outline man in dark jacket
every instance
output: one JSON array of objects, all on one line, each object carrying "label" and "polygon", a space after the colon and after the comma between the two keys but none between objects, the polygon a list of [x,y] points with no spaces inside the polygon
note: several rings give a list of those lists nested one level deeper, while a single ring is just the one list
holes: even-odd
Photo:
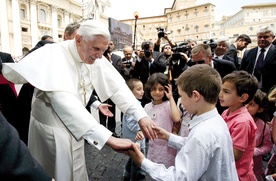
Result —
[{"label": "man in dark jacket", "polygon": [[[133,78],[136,78],[140,80],[144,84],[146,83],[150,75],[154,74],[152,73],[160,72],[164,73],[166,69],[166,58],[162,52],[153,51],[153,43],[149,41],[146,41],[141,44],[142,52],[141,50],[142,58],[136,61],[133,73]],[[142,100],[141,101],[142,106],[151,101],[144,96]]]},{"label": "man in dark jacket", "polygon": [[39,164],[31,155],[26,145],[20,140],[17,132],[7,121],[1,113],[0,114],[0,171],[0,180],[25,181],[51,181],[52,179],[42,168]]}]

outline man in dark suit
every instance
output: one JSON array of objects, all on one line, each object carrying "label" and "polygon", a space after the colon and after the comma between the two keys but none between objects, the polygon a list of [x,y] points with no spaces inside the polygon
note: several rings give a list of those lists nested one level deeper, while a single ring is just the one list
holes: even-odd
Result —
[{"label": "man in dark suit", "polygon": [[238,56],[238,52],[243,50],[243,49],[247,47],[247,45],[251,43],[251,40],[249,36],[245,34],[240,34],[242,35],[239,35],[234,43],[229,46],[228,51],[226,54],[230,57],[232,57],[235,61],[235,62],[238,62],[238,65],[236,65],[236,63],[235,64],[237,68],[238,69],[239,69],[240,63],[240,58]]},{"label": "man in dark suit", "polygon": [[[245,52],[241,62],[241,65],[240,70],[244,70],[254,75],[258,79],[259,83],[259,88],[263,91],[267,93],[276,83],[276,50],[275,45],[272,44],[272,42],[275,37],[273,30],[268,27],[265,27],[260,29],[257,34],[257,42],[258,46],[252,49]],[[260,57],[262,51],[264,52],[262,56],[263,56],[261,61],[260,59],[261,55]]]},{"label": "man in dark suit", "polygon": [[229,42],[228,38],[224,37],[222,37],[217,40],[216,41],[217,46],[216,47],[214,50],[214,54],[213,56],[214,58],[222,60],[227,61],[233,62],[237,69],[239,65],[238,61],[231,57],[226,54],[228,50],[229,46]]},{"label": "man in dark suit", "polygon": [[39,164],[31,155],[27,147],[19,138],[17,131],[9,124],[1,113],[0,114],[0,156],[0,180],[25,181],[51,181],[52,179],[42,168]]},{"label": "man in dark suit", "polygon": [[[15,112],[16,106],[17,93],[14,84],[5,79],[0,70],[0,112],[2,112],[2,113],[9,122],[11,124],[14,126],[16,126],[16,121],[15,123],[16,117],[14,116],[16,116]],[[2,52],[0,52],[0,63],[2,66],[1,62],[6,63],[14,63],[14,62],[10,54]]]},{"label": "man in dark suit", "polygon": [[[133,73],[133,78],[136,78],[140,80],[145,86],[145,84],[151,74],[159,72],[164,73],[166,69],[166,58],[162,52],[160,52],[154,51],[153,43],[149,41],[146,41],[142,43],[141,48],[142,48],[141,55],[142,58],[136,61]],[[151,101],[144,96],[146,95],[144,95],[141,101],[142,106],[146,105],[145,104],[150,102]]]},{"label": "man in dark suit", "polygon": [[142,50],[141,52],[143,55],[140,61],[138,60],[135,65],[133,75],[134,78],[137,78],[142,81],[142,82],[144,85],[147,81],[150,75],[157,72],[161,72],[163,73],[166,69],[166,58],[163,53],[155,51],[153,51],[153,43],[149,41],[146,41],[142,43]]},{"label": "man in dark suit", "polygon": [[[210,46],[206,44],[198,44],[193,48],[191,52],[192,56],[192,63],[194,63],[189,65],[200,64],[207,64],[211,66],[218,71],[218,72],[222,78],[226,75],[236,70],[236,68],[233,62],[222,60],[216,58],[212,58],[212,54]],[[221,107],[219,101],[218,101],[216,106],[219,113],[221,114],[226,108]]]}]

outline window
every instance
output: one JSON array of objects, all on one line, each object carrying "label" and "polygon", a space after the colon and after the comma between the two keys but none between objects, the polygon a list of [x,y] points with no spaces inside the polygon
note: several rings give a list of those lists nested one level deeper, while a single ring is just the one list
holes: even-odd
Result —
[{"label": "window", "polygon": [[177,17],[178,21],[181,21],[181,17],[179,16]]},{"label": "window", "polygon": [[46,14],[45,10],[41,9],[40,10],[40,21],[42,22],[46,22]]},{"label": "window", "polygon": [[23,32],[28,32],[28,28],[22,27],[21,30]]},{"label": "window", "polygon": [[187,13],[185,16],[186,21],[187,19],[188,21],[189,16]]},{"label": "window", "polygon": [[20,9],[20,17],[21,19],[25,19],[26,18],[26,14],[25,9]]},{"label": "window", "polygon": [[197,25],[195,28],[196,33],[198,33],[199,29],[199,27]]}]

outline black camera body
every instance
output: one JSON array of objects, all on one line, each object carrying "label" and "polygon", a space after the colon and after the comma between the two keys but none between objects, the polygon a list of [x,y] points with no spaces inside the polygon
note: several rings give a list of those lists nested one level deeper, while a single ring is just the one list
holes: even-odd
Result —
[{"label": "black camera body", "polygon": [[208,40],[210,41],[205,41],[202,43],[209,45],[211,49],[212,52],[214,52],[215,48],[216,50],[217,45],[213,39]]},{"label": "black camera body", "polygon": [[121,62],[126,65],[126,68],[130,68],[131,66],[131,62],[129,60],[125,60],[127,61]]},{"label": "black camera body", "polygon": [[150,48],[150,42],[145,42],[143,46],[143,49],[145,57],[147,57],[147,58],[151,56],[152,55],[152,51],[148,49]]},{"label": "black camera body", "polygon": [[158,34],[158,38],[164,37],[165,35],[165,29],[163,28],[157,28]]},{"label": "black camera body", "polygon": [[187,51],[191,48],[190,44],[189,44],[185,42],[183,43],[181,43],[177,46],[173,48],[172,49],[172,50],[174,53],[181,52],[185,53]]}]

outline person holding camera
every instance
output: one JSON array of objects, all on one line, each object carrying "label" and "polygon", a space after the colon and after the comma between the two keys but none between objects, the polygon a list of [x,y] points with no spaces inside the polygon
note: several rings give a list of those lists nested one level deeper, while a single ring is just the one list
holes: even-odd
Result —
[{"label": "person holding camera", "polygon": [[158,34],[158,38],[154,45],[154,51],[158,51],[159,53],[160,49],[161,40],[162,38],[164,39],[168,42],[171,47],[172,48],[177,46],[177,44],[169,39],[168,34],[164,31],[165,30],[161,28],[157,29],[159,30]]},{"label": "person holding camera", "polygon": [[136,60],[135,56],[134,58],[133,55],[133,48],[131,46],[127,45],[123,48],[124,58],[122,58],[122,62],[121,67],[122,71],[121,74],[126,81],[131,78],[132,78],[132,75]]},{"label": "person holding camera", "polygon": [[[142,43],[141,47],[142,49],[140,53],[142,53],[140,55],[141,59],[138,59],[135,64],[133,74],[133,78],[137,78],[137,79],[141,80],[144,85],[147,81],[150,75],[152,75],[154,73],[159,72],[164,73],[164,72],[166,69],[166,58],[163,53],[159,52],[153,50],[153,43],[149,41],[146,41]],[[149,100],[145,100],[143,99],[142,101],[142,105],[149,102]]]}]

